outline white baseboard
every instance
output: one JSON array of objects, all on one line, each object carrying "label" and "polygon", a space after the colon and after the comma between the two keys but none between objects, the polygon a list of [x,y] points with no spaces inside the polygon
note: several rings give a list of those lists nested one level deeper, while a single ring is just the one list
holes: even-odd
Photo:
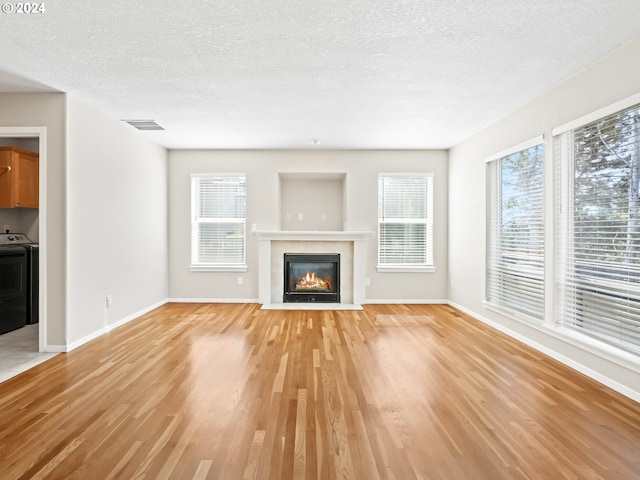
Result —
[{"label": "white baseboard", "polygon": [[[121,326],[167,303],[168,299],[164,299],[135,313],[117,321],[108,324],[99,330],[88,335],[67,345],[64,351],[69,352]],[[47,348],[47,351],[52,351]]]},{"label": "white baseboard", "polygon": [[68,344],[66,348],[67,353],[109,332],[108,326],[103,328],[84,337]]},{"label": "white baseboard", "polygon": [[532,340],[531,339],[512,330],[497,322],[491,320],[454,302],[448,301],[449,305],[475,318],[493,328],[535,349],[577,371],[589,377],[623,395],[637,402],[640,402],[640,392],[620,383],[619,382],[572,359],[559,352]]},{"label": "white baseboard", "polygon": [[[258,298],[169,298],[166,303],[260,303]],[[449,304],[448,300],[444,299],[367,299],[361,304]]]},{"label": "white baseboard", "polygon": [[129,322],[169,302],[167,298],[163,300],[158,302],[135,313],[115,322],[108,324],[106,328],[107,332],[114,330],[114,329],[124,325]]},{"label": "white baseboard", "polygon": [[68,349],[66,345],[45,345],[44,350],[44,352],[49,353],[64,353],[68,351]]},{"label": "white baseboard", "polygon": [[449,301],[445,299],[365,299],[364,304],[426,304],[424,305],[433,304],[449,304]]},{"label": "white baseboard", "polygon": [[256,298],[253,299],[247,298],[189,298],[169,298],[166,303],[259,303],[259,300]]}]

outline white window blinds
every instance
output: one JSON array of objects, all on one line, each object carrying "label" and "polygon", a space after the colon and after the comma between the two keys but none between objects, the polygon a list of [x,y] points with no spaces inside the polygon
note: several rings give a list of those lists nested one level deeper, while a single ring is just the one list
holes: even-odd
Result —
[{"label": "white window blinds", "polygon": [[560,325],[626,350],[640,352],[640,106],[636,106],[562,133],[556,140],[557,239],[558,295],[556,307]]},{"label": "white window blinds", "polygon": [[217,175],[208,174],[204,175],[192,175],[192,266],[212,266],[241,265],[245,264],[246,183],[244,174],[233,174]]},{"label": "white window blinds", "polygon": [[433,266],[433,174],[380,174],[378,178],[378,220],[379,226],[378,249],[378,265],[415,266]]},{"label": "white window blinds", "polygon": [[541,137],[532,141],[533,145],[487,162],[487,250],[486,295],[487,303],[501,309],[511,310],[537,320],[542,320],[544,311],[544,194],[543,183],[544,149]]}]

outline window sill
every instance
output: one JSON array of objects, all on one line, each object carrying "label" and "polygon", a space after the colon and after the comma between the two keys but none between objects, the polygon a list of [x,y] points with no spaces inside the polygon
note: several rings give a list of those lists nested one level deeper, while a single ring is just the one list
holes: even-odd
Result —
[{"label": "window sill", "polygon": [[244,272],[248,271],[248,265],[190,265],[190,271],[195,272]]},{"label": "window sill", "polygon": [[508,312],[507,309],[496,307],[485,301],[483,303],[487,309],[498,313],[515,322],[543,333],[609,361],[640,374],[640,355],[621,349],[596,339],[564,327],[553,325],[549,325],[536,319],[531,318],[527,318],[521,313]]},{"label": "window sill", "polygon": [[524,324],[528,326],[543,326],[543,320],[519,311],[500,305],[487,301],[483,301],[484,305],[487,309],[508,317],[513,320],[517,321]]},{"label": "window sill", "polygon": [[436,271],[435,266],[417,265],[377,265],[376,268],[377,271],[383,273],[432,273]]},{"label": "window sill", "polygon": [[600,357],[636,372],[640,374],[640,355],[630,351],[622,349],[607,343],[562,326],[549,326],[544,329],[549,333],[557,338],[561,338],[568,343],[580,348]]}]

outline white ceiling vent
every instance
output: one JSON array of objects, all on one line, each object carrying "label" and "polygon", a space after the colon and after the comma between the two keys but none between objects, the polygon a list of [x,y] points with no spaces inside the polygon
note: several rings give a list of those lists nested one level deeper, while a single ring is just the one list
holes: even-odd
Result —
[{"label": "white ceiling vent", "polygon": [[164,130],[164,128],[159,125],[153,120],[122,120],[138,130]]}]

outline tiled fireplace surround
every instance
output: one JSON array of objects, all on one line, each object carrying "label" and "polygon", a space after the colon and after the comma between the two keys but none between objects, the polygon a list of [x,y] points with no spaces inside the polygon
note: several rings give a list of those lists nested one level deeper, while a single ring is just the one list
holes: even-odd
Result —
[{"label": "tiled fireplace surround", "polygon": [[[364,300],[366,247],[367,239],[371,236],[371,232],[348,231],[255,231],[259,241],[259,301],[265,309],[360,309]],[[341,258],[340,273],[340,304],[283,303],[284,253],[339,253]]]}]

